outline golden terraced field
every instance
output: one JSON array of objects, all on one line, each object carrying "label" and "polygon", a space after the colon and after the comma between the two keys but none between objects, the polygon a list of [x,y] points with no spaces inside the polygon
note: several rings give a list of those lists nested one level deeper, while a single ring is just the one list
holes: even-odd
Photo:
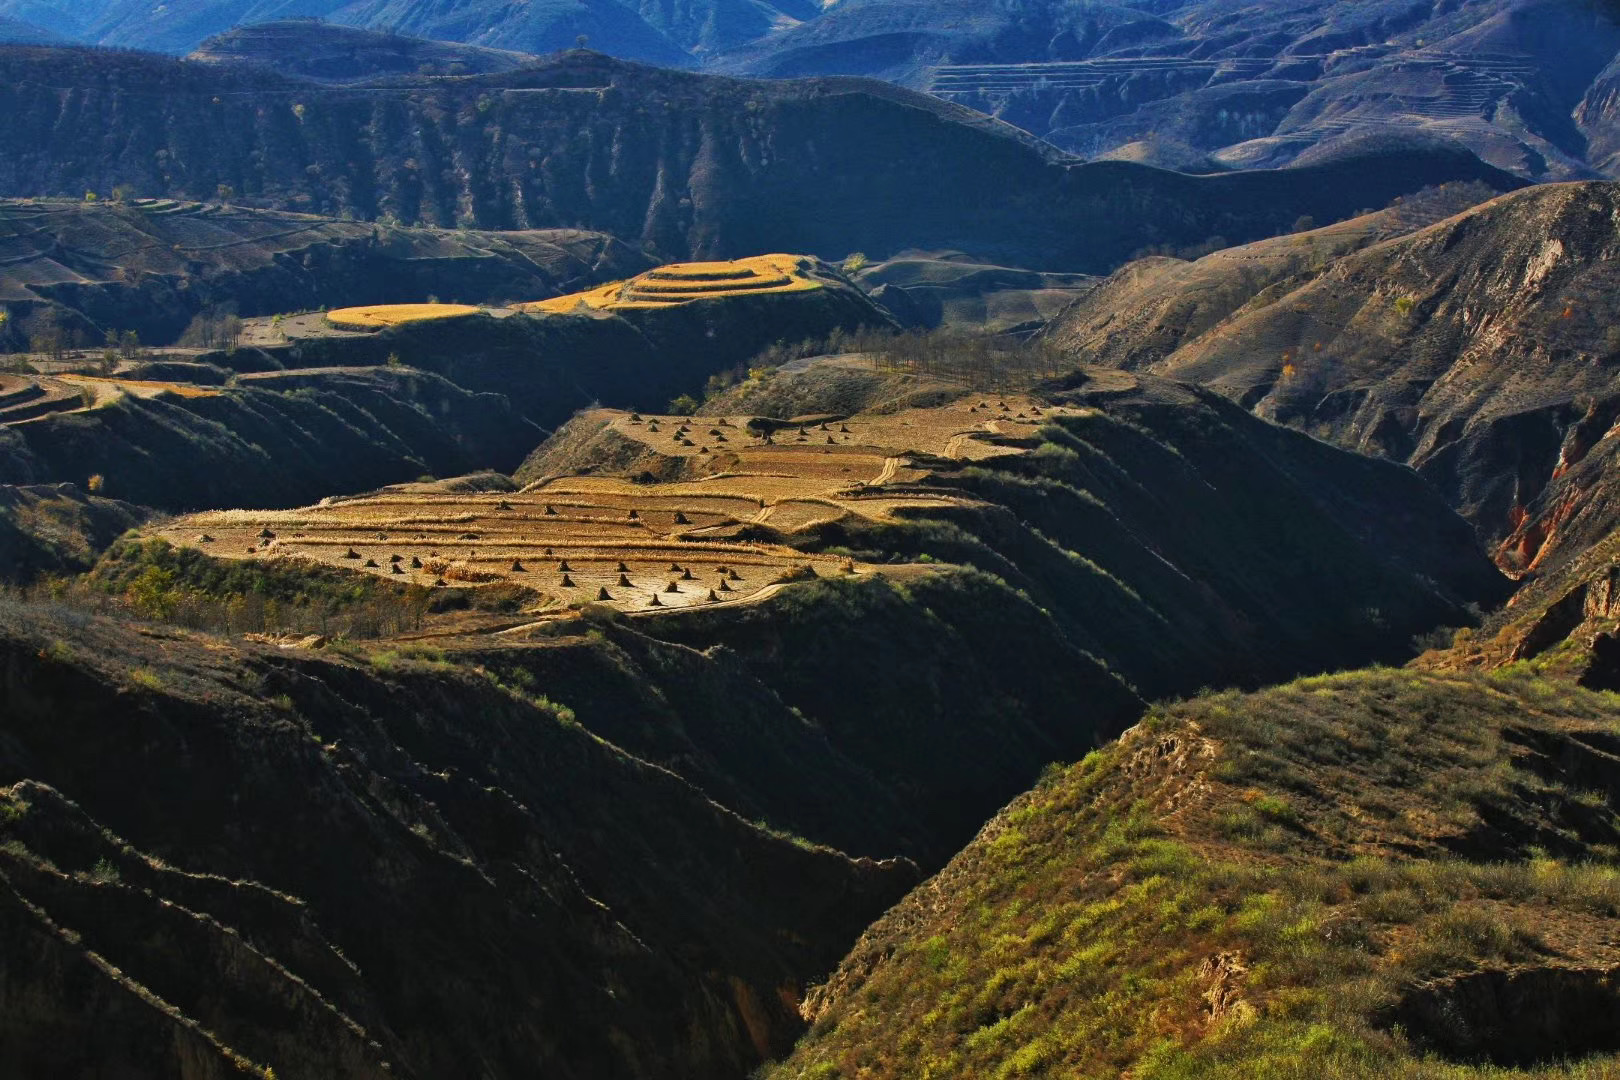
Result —
[{"label": "golden terraced field", "polygon": [[481,309],[469,305],[423,303],[355,307],[333,310],[327,314],[326,321],[337,329],[355,331],[373,331],[412,322],[463,317],[478,314]]},{"label": "golden terraced field", "polygon": [[657,613],[691,606],[760,600],[788,578],[870,572],[874,569],[836,556],[806,554],[785,543],[796,532],[841,519],[890,520],[902,509],[950,506],[955,495],[926,487],[932,457],[969,461],[1020,450],[986,438],[1030,436],[1051,412],[1024,398],[964,399],[947,406],[788,425],[767,436],[746,417],[655,417],[601,410],[595,416],[614,432],[659,455],[712,460],[716,470],[693,480],[648,484],[613,476],[567,476],[544,479],[515,494],[454,494],[394,490],[287,511],[228,510],[187,515],[150,531],[178,545],[197,547],[224,559],[305,559],[422,586],[517,584],[535,590],[532,614],[549,615],[597,602],[631,613]]},{"label": "golden terraced field", "polygon": [[[566,314],[584,309],[603,311],[664,308],[699,299],[760,294],[776,295],[817,290],[824,286],[809,275],[814,261],[804,255],[772,254],[725,262],[702,262],[665,265],[625,281],[618,281],[588,291],[489,311],[499,317],[516,312],[530,314]],[[415,322],[465,317],[489,310],[460,304],[416,303],[351,307],[331,311],[319,322],[329,329],[350,332],[371,332]]]},{"label": "golden terraced field", "polygon": [[152,398],[167,393],[186,398],[215,396],[220,392],[218,388],[184,383],[126,379],[78,374],[53,375],[0,375],[0,426],[28,423],[57,413],[76,412],[112,403],[125,396]]},{"label": "golden terraced field", "polygon": [[809,276],[810,260],[804,256],[773,254],[726,262],[702,262],[665,265],[626,281],[612,283],[588,291],[517,306],[516,310],[537,314],[567,314],[583,308],[610,312],[630,308],[661,308],[700,299],[757,294],[777,294],[810,291],[823,287]]}]

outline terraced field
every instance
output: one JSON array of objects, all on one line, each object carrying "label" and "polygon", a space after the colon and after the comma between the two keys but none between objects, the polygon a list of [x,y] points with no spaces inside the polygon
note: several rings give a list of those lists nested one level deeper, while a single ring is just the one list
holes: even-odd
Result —
[{"label": "terraced field", "polygon": [[1072,410],[1045,409],[1026,397],[991,397],[885,414],[782,422],[743,417],[646,416],[603,409],[585,417],[600,422],[602,434],[627,440],[645,455],[684,460],[688,475],[709,465],[696,479],[644,484],[618,476],[571,475],[543,478],[514,494],[449,494],[400,488],[289,511],[220,511],[189,515],[151,530],[178,546],[199,547],[217,557],[239,560],[304,559],[428,587],[522,585],[537,594],[528,612],[542,618],[597,602],[633,614],[654,614],[692,606],[759,601],[789,579],[869,573],[876,569],[836,556],[804,553],[791,545],[792,534],[850,517],[885,522],[910,509],[950,506],[958,497],[926,483],[937,459],[972,460],[1018,452],[1047,417]]},{"label": "terraced field", "polygon": [[811,291],[823,287],[808,274],[813,263],[805,256],[774,254],[727,262],[702,262],[666,265],[623,282],[612,283],[589,291],[518,306],[518,310],[534,313],[567,313],[586,308],[606,311],[666,307],[701,299],[743,295],[774,294]]},{"label": "terraced field", "polygon": [[[945,64],[934,68],[927,89],[936,96],[964,103],[981,99],[997,100],[1019,92],[1083,89],[1097,89],[1111,83],[1154,74],[1184,75],[1203,80],[1259,77],[1277,62],[1267,57],[1244,58],[1196,59],[1177,57],[1144,57],[1140,58],[1101,58],[1079,61],[972,64]],[[1319,56],[1294,59],[1322,59]]]},{"label": "terraced field", "polygon": [[[824,286],[812,276],[815,261],[805,256],[773,254],[729,262],[706,262],[666,265],[626,280],[555,298],[498,308],[482,308],[459,304],[426,303],[375,305],[334,310],[322,317],[306,316],[302,325],[305,336],[320,336],[322,330],[366,333],[417,322],[460,318],[482,313],[503,317],[513,314],[569,314],[585,309],[607,312],[669,308],[695,300],[758,295],[774,295],[809,292]],[[294,334],[295,325],[283,322],[274,336],[281,341]],[[259,327],[249,326],[249,338],[254,338]]]},{"label": "terraced field", "polygon": [[110,403],[125,395],[151,398],[168,392],[184,397],[211,396],[219,392],[216,388],[179,383],[68,374],[53,376],[32,376],[10,375],[0,376],[0,426],[22,423],[55,413],[80,410]]},{"label": "terraced field", "polygon": [[81,395],[75,390],[51,380],[43,380],[29,376],[2,375],[0,379],[0,425],[14,424],[56,412],[80,408],[83,404]]},{"label": "terraced field", "polygon": [[[1241,56],[1108,56],[1076,61],[946,64],[929,69],[925,86],[931,95],[1020,124],[1065,150],[1089,157],[1104,156],[1161,132],[1159,123],[1177,112],[1171,103],[1181,99],[1189,116],[1209,108],[1205,128],[1183,128],[1170,135],[1211,154],[1211,160],[1230,168],[1275,167],[1314,147],[1351,134],[1431,132],[1459,138],[1493,161],[1492,148],[1511,164],[1510,145],[1528,133],[1501,125],[1496,110],[1538,92],[1535,58],[1513,52],[1457,51],[1441,47],[1398,49],[1386,43],[1327,51]],[[1530,144],[1546,141],[1529,132]]]},{"label": "terraced field", "polygon": [[459,318],[478,314],[481,309],[473,306],[454,304],[420,303],[415,304],[379,305],[338,309],[326,314],[326,321],[337,329],[353,331],[372,331],[413,322],[441,319]]}]

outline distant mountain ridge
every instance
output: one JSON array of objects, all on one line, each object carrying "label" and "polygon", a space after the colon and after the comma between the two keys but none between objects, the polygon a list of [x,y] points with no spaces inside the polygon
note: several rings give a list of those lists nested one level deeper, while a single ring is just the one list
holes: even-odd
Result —
[{"label": "distant mountain ridge", "polygon": [[481,46],[544,53],[575,46],[582,37],[594,47],[619,57],[671,66],[695,66],[697,56],[740,45],[820,14],[816,0],[526,0],[520,4],[501,0],[174,0],[155,6],[145,0],[0,0],[0,15],[26,19],[69,39],[87,43],[175,53],[188,53],[209,38],[239,27],[292,18],[326,19],[336,25],[383,30]]},{"label": "distant mountain ridge", "polygon": [[507,73],[454,79],[411,78],[333,88],[242,66],[192,63],[141,54],[14,48],[0,51],[0,133],[10,151],[0,163],[0,194],[37,195],[131,190],[135,195],[232,200],[250,205],[376,220],[496,229],[568,227],[601,231],[639,245],[663,261],[798,251],[836,260],[859,250],[879,258],[906,249],[963,251],[996,264],[1054,271],[1104,272],[1145,248],[1245,241],[1292,230],[1300,216],[1333,222],[1430,185],[1472,179],[1502,191],[1521,183],[1453,146],[1377,146],[1306,169],[1191,177],[1121,162],[1082,164],[1017,129],[936,99],[872,80],[747,81],[653,69],[576,51]]},{"label": "distant mountain ridge", "polygon": [[66,44],[66,39],[52,31],[17,18],[0,17],[0,44]]},{"label": "distant mountain ridge", "polygon": [[1184,160],[1188,153],[1211,155],[1220,167],[1276,166],[1350,136],[1423,134],[1458,140],[1500,167],[1530,178],[1581,178],[1612,168],[1612,64],[1620,47],[1615,5],[1584,0],[1485,0],[1429,4],[1390,0],[1279,0],[1269,3],[1211,0],[1079,4],[1034,0],[992,5],[966,0],[844,0],[819,19],[744,46],[710,64],[715,70],[754,75],[863,74],[886,78],[994,114],[1087,158],[1127,151],[1148,162]]},{"label": "distant mountain ridge", "polygon": [[401,34],[339,26],[300,19],[286,19],[237,27],[205,41],[188,59],[223,64],[258,64],[289,75],[333,82],[359,81],[393,75],[453,76],[507,72],[539,61],[534,54],[467,44],[436,41]]},{"label": "distant mountain ridge", "polygon": [[0,0],[0,13],[80,42],[184,53],[236,27],[296,16],[532,54],[552,52],[580,43],[619,58],[740,75],[794,77],[836,74],[874,76],[988,112],[1087,158],[1110,157],[1201,169],[1278,166],[1349,137],[1427,135],[1460,141],[1497,166],[1531,179],[1575,179],[1615,174],[1620,135],[1614,105],[1620,22],[1610,0],[1449,0],[1433,4],[1396,0],[1132,0],[1085,4],[1059,0],[847,0],[825,7],[812,0],[415,0],[178,0],[154,7],[145,0]]}]

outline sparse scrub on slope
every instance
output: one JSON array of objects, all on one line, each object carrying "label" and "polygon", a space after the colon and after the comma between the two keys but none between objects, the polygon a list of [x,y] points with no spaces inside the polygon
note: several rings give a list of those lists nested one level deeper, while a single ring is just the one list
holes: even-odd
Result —
[{"label": "sparse scrub on slope", "polygon": [[[1612,938],[1620,912],[1616,810],[1611,799],[1587,797],[1581,776],[1555,748],[1610,735],[1620,721],[1620,699],[1526,678],[1459,679],[1383,671],[1310,679],[1256,695],[1216,694],[1157,711],[1121,741],[1050,779],[1001,815],[955,863],[874,928],[809,1007],[815,1023],[795,1056],[771,1077],[1006,1076],[1187,1078],[1194,1077],[1551,1077],[1608,1075],[1612,1059],[1565,1069],[1560,1061],[1618,1049],[1602,1026],[1584,1029],[1572,1018],[1616,1000],[1604,973],[1620,962]],[[1519,1016],[1499,1038],[1488,1010],[1532,985],[1557,996],[1553,1010]]]}]

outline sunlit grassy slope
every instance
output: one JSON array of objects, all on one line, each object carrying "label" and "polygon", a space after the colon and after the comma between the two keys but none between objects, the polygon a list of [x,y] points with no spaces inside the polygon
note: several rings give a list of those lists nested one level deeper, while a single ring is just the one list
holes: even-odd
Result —
[{"label": "sunlit grassy slope", "polygon": [[1593,1016],[1612,1015],[1620,996],[1613,974],[1620,959],[1620,873],[1615,869],[1620,701],[1511,669],[1492,678],[1439,678],[1393,669],[1306,680],[1259,694],[1216,694],[1158,711],[1116,744],[1059,773],[1004,812],[948,868],[875,926],[808,1007],[815,1024],[796,1054],[771,1078],[1088,1077],[1178,1078],[1615,1076],[1618,1039]]}]

